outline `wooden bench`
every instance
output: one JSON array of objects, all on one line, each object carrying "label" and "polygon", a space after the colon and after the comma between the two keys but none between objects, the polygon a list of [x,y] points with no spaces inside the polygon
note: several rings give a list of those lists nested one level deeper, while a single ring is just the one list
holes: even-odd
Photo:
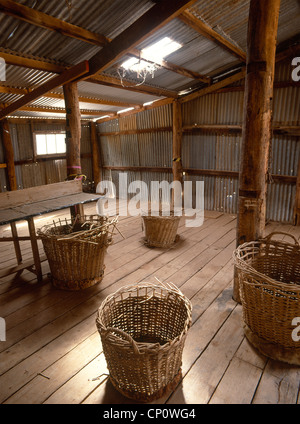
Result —
[{"label": "wooden bench", "polygon": [[[80,180],[73,180],[19,190],[0,193],[0,225],[10,224],[12,237],[0,237],[0,242],[13,242],[18,266],[0,271],[0,277],[28,269],[36,274],[39,281],[42,280],[41,262],[47,258],[45,257],[41,258],[39,254],[35,227],[34,222],[34,217],[69,207],[71,212],[71,216],[83,215],[83,204],[98,200],[101,196],[98,194],[82,193],[82,184]],[[20,245],[20,240],[30,240],[34,259],[23,263]],[[28,223],[29,237],[19,237],[17,232],[16,221],[26,220]]]}]

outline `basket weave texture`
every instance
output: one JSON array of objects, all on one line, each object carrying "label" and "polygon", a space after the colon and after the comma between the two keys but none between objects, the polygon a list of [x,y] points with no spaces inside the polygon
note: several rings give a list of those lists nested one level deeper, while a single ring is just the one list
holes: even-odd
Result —
[{"label": "basket weave texture", "polygon": [[293,340],[292,333],[295,328],[292,323],[293,319],[300,316],[300,247],[296,239],[289,234],[280,233],[292,237],[293,243],[273,239],[274,235],[279,233],[272,233],[264,239],[241,244],[235,251],[233,257],[238,270],[240,295],[242,304],[244,322],[254,337],[262,342],[269,342],[275,344],[283,353],[286,348],[289,353],[294,352],[299,359],[300,365],[300,341]]},{"label": "basket weave texture", "polygon": [[168,216],[164,216],[160,210],[157,216],[149,214],[147,215],[142,215],[143,222],[145,231],[146,244],[151,247],[167,248],[171,246],[175,243],[177,236],[177,232],[181,216],[174,215],[172,210]]},{"label": "basket weave texture", "polygon": [[98,283],[103,279],[105,266],[104,261],[105,256],[108,245],[112,243],[112,231],[116,224],[117,218],[110,219],[96,215],[85,216],[79,221],[74,222],[70,220],[57,221],[43,227],[37,231],[38,234],[42,240],[44,250],[48,260],[52,278],[53,285],[58,288],[66,290],[79,290],[87,288]]},{"label": "basket weave texture", "polygon": [[181,374],[182,354],[187,333],[191,325],[191,315],[192,307],[190,302],[181,292],[178,288],[170,284],[161,284],[141,283],[124,287],[105,299],[98,311],[96,322],[101,339],[104,353],[106,359],[111,381],[118,391],[129,398],[144,402],[149,402],[162,396],[178,384]]}]

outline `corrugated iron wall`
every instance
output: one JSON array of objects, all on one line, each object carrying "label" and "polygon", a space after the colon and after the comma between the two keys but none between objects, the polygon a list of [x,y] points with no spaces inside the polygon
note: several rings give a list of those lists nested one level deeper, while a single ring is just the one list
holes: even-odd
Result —
[{"label": "corrugated iron wall", "polygon": [[[104,133],[132,130],[151,129],[172,126],[172,105],[168,105],[104,123],[99,125],[102,162],[104,166],[122,167],[141,166],[172,167],[172,131],[131,134],[100,135]],[[183,132],[182,147],[182,159],[183,167],[188,169],[239,172],[240,150],[242,136],[241,132],[219,131],[195,131]],[[203,124],[242,125],[244,90],[225,91],[204,96],[182,105],[183,127]],[[238,176],[200,175],[190,175],[186,172],[185,179],[191,181],[204,181],[205,209],[237,214],[238,184]],[[300,157],[300,148],[299,137],[274,134],[272,140],[269,169],[272,174],[297,177],[297,168]],[[277,181],[268,185],[267,202],[267,219],[288,223],[292,223],[296,187],[294,182],[283,183]],[[300,88],[293,86],[274,88],[273,121],[274,125],[291,126],[300,124]],[[152,179],[172,181],[172,174],[161,172],[129,172],[127,180],[141,179],[149,185]],[[291,81],[291,67],[289,63],[279,63],[276,68],[276,81]],[[103,170],[103,178],[110,178],[118,186],[118,170]]]},{"label": "corrugated iron wall", "polygon": [[[27,121],[23,123],[9,123],[11,137],[14,151],[15,168],[18,188],[20,189],[47,184],[64,181],[67,176],[65,159],[39,159],[34,162],[33,145],[33,131],[61,131],[65,130],[65,123],[50,123],[35,121],[29,122]],[[92,181],[92,164],[91,155],[90,128],[89,124],[82,124],[81,148],[81,152],[83,156],[81,159],[82,173],[87,176],[88,181],[87,184]],[[6,173],[4,169],[0,169],[1,191],[7,191],[7,186]],[[2,145],[2,141],[0,144],[0,164],[5,162]]]}]

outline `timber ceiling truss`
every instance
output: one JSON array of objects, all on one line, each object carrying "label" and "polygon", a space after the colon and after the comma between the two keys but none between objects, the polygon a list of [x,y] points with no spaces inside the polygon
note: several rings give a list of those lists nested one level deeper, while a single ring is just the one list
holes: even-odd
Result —
[{"label": "timber ceiling truss", "polygon": [[[185,102],[202,95],[214,92],[241,80],[245,77],[246,60],[246,53],[233,42],[222,36],[201,19],[188,11],[197,1],[173,0],[166,0],[156,1],[149,10],[113,39],[108,38],[102,34],[98,34],[10,0],[0,0],[0,12],[14,18],[45,29],[58,32],[66,37],[74,38],[83,42],[101,47],[100,51],[93,55],[89,60],[83,61],[75,65],[64,64],[30,57],[11,51],[0,51],[0,55],[7,64],[56,74],[52,78],[37,87],[32,89],[0,85],[0,93],[18,94],[18,99],[8,104],[3,104],[0,113],[0,120],[19,110],[30,112],[65,113],[65,109],[52,107],[40,107],[31,105],[35,100],[41,97],[52,99],[63,99],[63,94],[54,91],[68,82],[85,81],[106,86],[162,97],[162,100],[156,101],[153,106],[146,106],[128,101],[118,101],[99,99],[83,96],[78,97],[80,102],[90,104],[134,108],[129,113],[135,113],[153,107],[172,102],[177,98],[181,102]],[[232,55],[238,60],[238,64],[230,75],[222,79],[208,77],[165,60],[159,63],[160,67],[169,71],[191,79],[199,83],[201,87],[184,96],[180,96],[178,91],[171,90],[144,84],[137,86],[129,81],[123,86],[120,79],[103,74],[105,70],[122,59],[125,55],[145,60],[137,46],[175,18],[179,20]],[[300,36],[298,35],[277,48],[277,62],[296,54],[300,51]],[[82,115],[94,115],[98,117],[108,115],[108,119],[113,119],[118,116],[116,112],[97,110],[91,111],[80,110]]]}]

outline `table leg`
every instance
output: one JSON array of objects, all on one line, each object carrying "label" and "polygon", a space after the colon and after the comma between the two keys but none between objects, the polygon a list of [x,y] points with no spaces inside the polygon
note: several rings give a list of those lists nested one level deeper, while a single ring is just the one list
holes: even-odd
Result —
[{"label": "table leg", "polygon": [[33,218],[29,218],[27,219],[28,223],[29,232],[31,243],[33,256],[36,273],[38,281],[42,281],[42,275],[41,264],[38,247],[36,234],[34,222]]},{"label": "table leg", "polygon": [[14,246],[16,257],[18,265],[22,263],[22,257],[20,245],[19,243],[17,229],[16,224],[17,223],[14,222],[10,223]]}]

